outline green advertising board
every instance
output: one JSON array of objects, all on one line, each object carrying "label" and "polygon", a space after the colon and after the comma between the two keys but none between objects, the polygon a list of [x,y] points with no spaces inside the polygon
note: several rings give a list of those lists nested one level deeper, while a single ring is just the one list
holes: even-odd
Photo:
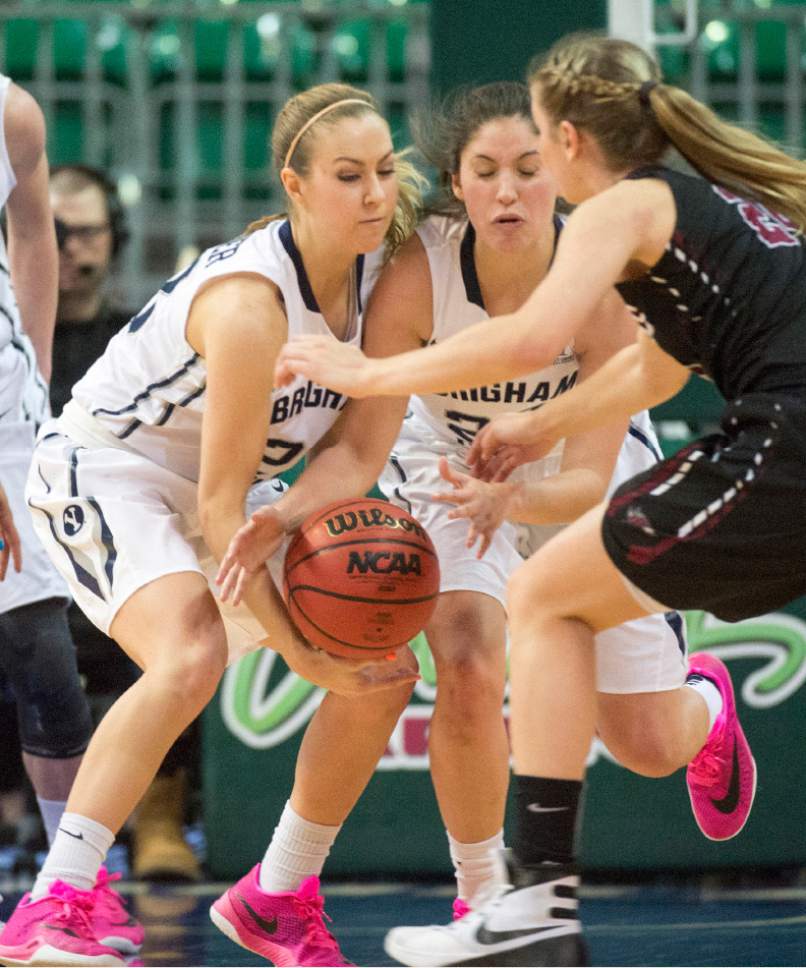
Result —
[{"label": "green advertising board", "polygon": [[[730,625],[698,611],[685,614],[690,650],[710,649],[731,668],[742,721],[758,762],[759,778],[756,806],[744,831],[731,842],[716,844],[702,838],[691,815],[683,770],[661,781],[635,776],[616,764],[598,741],[591,750],[589,780],[582,836],[582,863],[589,869],[772,867],[806,865],[806,786],[802,781],[805,753],[806,599],[786,611]],[[321,691],[293,675],[273,653],[262,649],[228,670],[217,698],[205,715],[204,804],[211,873],[218,878],[235,878],[260,859],[292,786],[295,756],[304,728],[321,698]],[[328,863],[328,876],[385,875],[416,878],[450,873],[446,841],[428,776],[427,735],[436,687],[433,664],[423,637],[415,642],[423,676],[366,793],[345,826]]]}]

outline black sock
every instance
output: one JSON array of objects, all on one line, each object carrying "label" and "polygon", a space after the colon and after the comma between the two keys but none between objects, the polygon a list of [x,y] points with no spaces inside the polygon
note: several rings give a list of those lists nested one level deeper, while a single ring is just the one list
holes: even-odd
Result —
[{"label": "black sock", "polygon": [[516,826],[512,852],[522,864],[536,864],[546,860],[566,864],[572,861],[574,856],[574,837],[582,787],[582,781],[543,778],[515,774],[516,794]]}]

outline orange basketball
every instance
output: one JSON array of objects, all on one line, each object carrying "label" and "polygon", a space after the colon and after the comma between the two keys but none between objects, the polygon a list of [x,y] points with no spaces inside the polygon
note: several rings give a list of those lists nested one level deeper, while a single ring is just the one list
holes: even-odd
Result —
[{"label": "orange basketball", "polygon": [[407,512],[383,500],[361,498],[329,504],[306,518],[287,550],[284,568],[284,594],[291,618],[308,642],[333,654],[355,658],[380,658],[406,643],[423,628],[435,609],[440,580],[437,552],[423,527]]}]

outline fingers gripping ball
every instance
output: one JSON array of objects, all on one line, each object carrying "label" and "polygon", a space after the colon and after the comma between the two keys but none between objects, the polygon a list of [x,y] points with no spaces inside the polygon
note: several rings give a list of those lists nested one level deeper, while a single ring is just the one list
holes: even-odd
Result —
[{"label": "fingers gripping ball", "polygon": [[428,535],[414,517],[386,501],[365,498],[329,504],[306,519],[288,548],[284,569],[284,595],[291,617],[308,642],[333,654],[355,658],[379,658],[406,643],[424,627],[435,609],[440,581],[437,553]]}]

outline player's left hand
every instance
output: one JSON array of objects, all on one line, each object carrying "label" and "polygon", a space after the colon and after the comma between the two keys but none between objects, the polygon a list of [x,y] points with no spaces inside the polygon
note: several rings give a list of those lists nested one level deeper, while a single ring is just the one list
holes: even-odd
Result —
[{"label": "player's left hand", "polygon": [[297,376],[303,376],[319,385],[351,397],[359,398],[373,395],[371,380],[373,361],[366,357],[357,346],[340,342],[332,337],[316,335],[306,335],[293,338],[282,347],[275,364],[274,383],[276,387],[286,386]]},{"label": "player's left hand", "polygon": [[220,599],[238,606],[241,601],[245,587],[250,578],[260,570],[280,546],[286,534],[286,523],[275,505],[267,505],[256,510],[249,519],[232,537],[220,565],[216,578],[216,584],[220,586]]},{"label": "player's left hand", "polygon": [[19,573],[22,567],[22,555],[20,538],[14,523],[9,501],[3,488],[0,483],[0,581],[4,580],[10,558],[13,562],[14,570]]},{"label": "player's left hand", "polygon": [[448,513],[448,517],[454,519],[467,518],[469,525],[466,547],[472,548],[480,538],[481,542],[476,558],[483,557],[490,545],[494,533],[505,519],[516,485],[508,483],[488,483],[453,469],[445,457],[441,457],[439,463],[440,476],[451,485],[451,490],[433,494],[432,498],[436,501],[458,505]]}]

